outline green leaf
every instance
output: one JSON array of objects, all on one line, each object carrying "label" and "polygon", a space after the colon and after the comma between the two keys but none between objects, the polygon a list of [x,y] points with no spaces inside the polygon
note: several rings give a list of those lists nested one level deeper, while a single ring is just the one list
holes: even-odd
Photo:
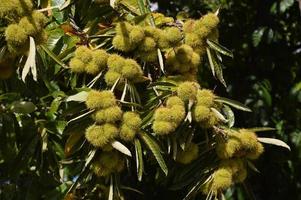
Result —
[{"label": "green leaf", "polygon": [[121,104],[125,106],[132,107],[144,108],[139,104],[130,102],[122,101],[123,102],[120,101]]},{"label": "green leaf", "polygon": [[147,12],[145,5],[144,0],[132,0],[135,1],[138,3],[138,6],[141,13],[142,14],[146,14]]},{"label": "green leaf", "polygon": [[226,83],[223,77],[223,72],[221,66],[218,61],[216,54],[212,54],[214,53],[208,48],[206,48],[208,60],[209,60],[209,64],[213,75],[215,78],[216,76],[218,80],[226,87],[227,87]]},{"label": "green leaf", "polygon": [[135,152],[136,158],[137,174],[138,180],[141,181],[142,179],[143,172],[144,168],[143,158],[142,149],[140,141],[136,138],[134,142],[135,144]]},{"label": "green leaf", "polygon": [[90,165],[91,165],[96,153],[96,150],[91,150],[87,158],[84,166],[81,172],[76,180],[71,186],[66,194],[65,198],[69,193],[72,193],[76,188],[80,181],[86,177],[90,169],[89,170]]},{"label": "green leaf", "polygon": [[209,60],[209,64],[213,75],[215,78],[215,63],[213,61],[212,55],[209,48],[206,48],[208,60]]},{"label": "green leaf", "polygon": [[163,86],[172,87],[176,87],[176,84],[169,82],[161,81],[158,81],[154,82],[148,85],[148,89],[149,88],[156,86]]},{"label": "green leaf", "polygon": [[71,2],[71,0],[67,0],[60,6],[59,10],[61,11],[69,6],[70,6]]},{"label": "green leaf", "polygon": [[46,114],[49,118],[54,119],[56,118],[56,115],[55,115],[59,107],[62,102],[61,100],[62,98],[60,97],[58,97],[54,99],[51,104],[49,110]]},{"label": "green leaf", "polygon": [[11,102],[17,100],[21,98],[19,93],[7,92],[9,93],[2,94],[0,95],[0,99],[1,101],[5,100]]},{"label": "green leaf", "polygon": [[145,133],[141,133],[140,135],[143,140],[149,148],[153,154],[157,161],[160,167],[165,174],[166,176],[168,173],[168,169],[166,165],[162,155],[161,152],[160,148],[156,141],[151,137],[147,134]]},{"label": "green leaf", "polygon": [[11,110],[16,113],[28,114],[34,112],[36,108],[36,107],[32,102],[22,101],[17,101],[13,103],[11,107]]},{"label": "green leaf", "polygon": [[212,49],[226,56],[228,56],[232,58],[234,57],[232,52],[225,47],[209,39],[207,39],[207,43],[211,49]]},{"label": "green leaf", "polygon": [[247,163],[250,168],[254,171],[258,173],[260,173],[260,172],[256,167],[251,161],[247,160]]},{"label": "green leaf", "polygon": [[45,52],[46,53],[58,64],[64,68],[68,68],[68,66],[63,63],[57,56],[58,55],[56,55],[44,45],[40,45],[41,47]]},{"label": "green leaf", "polygon": [[258,141],[264,143],[273,145],[280,146],[286,148],[291,151],[290,147],[284,142],[278,139],[273,138],[269,138],[259,137],[258,138],[257,137]]},{"label": "green leaf", "polygon": [[225,105],[224,104],[223,111],[225,114],[227,118],[228,122],[228,124],[229,128],[233,127],[235,122],[235,116],[232,110],[229,106]]},{"label": "green leaf", "polygon": [[228,121],[218,110],[214,108],[210,108],[210,109],[216,117],[222,121],[222,122],[227,123]]},{"label": "green leaf", "polygon": [[67,124],[70,124],[71,123],[79,120],[87,117],[91,115],[95,110],[90,110],[80,115],[79,116],[72,119],[67,122]]},{"label": "green leaf", "polygon": [[[205,180],[203,181],[199,181],[193,185],[187,194],[183,199],[184,200],[188,200],[190,199],[198,193],[202,186],[206,184],[208,182],[212,180],[212,177],[210,176]],[[209,199],[211,199],[210,197]]]},{"label": "green leaf", "polygon": [[54,51],[55,48],[56,50],[56,47],[59,43],[63,41],[62,38],[64,35],[65,34],[63,30],[59,27],[56,28],[49,31],[48,32],[49,36],[47,40],[47,43],[45,45],[50,51]]},{"label": "green leaf", "polygon": [[233,100],[223,97],[216,97],[214,100],[214,101],[226,104],[235,108],[239,110],[245,111],[248,112],[252,112],[250,108],[241,103],[237,101]]},{"label": "green leaf", "polygon": [[71,134],[68,138],[65,144],[64,152],[65,152],[66,157],[68,157],[73,154],[73,153],[76,149],[76,146],[80,140],[83,136],[84,134],[81,132],[75,132]]},{"label": "green leaf", "polygon": [[[143,13],[139,10],[139,6],[137,0],[119,0],[118,2],[118,6],[122,6],[124,9],[130,11],[132,14],[137,15],[145,14]],[[116,5],[116,2],[111,0],[110,2],[115,5]]]},{"label": "green leaf", "polygon": [[274,131],[277,129],[270,127],[256,127],[252,128],[247,129],[253,132],[259,132],[270,131]]},{"label": "green leaf", "polygon": [[82,91],[74,95],[70,96],[66,98],[66,102],[72,101],[81,102],[85,102],[87,98],[88,94],[88,92],[86,91]]},{"label": "green leaf", "polygon": [[266,29],[266,27],[261,27],[259,28],[253,32],[252,37],[252,39],[254,47],[257,47],[261,41],[262,39],[262,37]]},{"label": "green leaf", "polygon": [[282,0],[280,3],[280,11],[283,13],[288,9],[294,4],[295,0]]}]

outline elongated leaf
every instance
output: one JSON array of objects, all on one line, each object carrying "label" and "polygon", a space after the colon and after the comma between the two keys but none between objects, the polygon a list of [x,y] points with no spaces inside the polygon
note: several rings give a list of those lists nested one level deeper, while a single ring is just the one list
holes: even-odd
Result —
[{"label": "elongated leaf", "polygon": [[110,2],[111,6],[115,8],[117,3],[119,5],[117,6],[122,6],[124,9],[128,11],[135,16],[136,15],[145,14],[141,12],[138,7],[139,7],[137,0],[120,0],[117,2],[113,0],[110,0]]},{"label": "elongated leaf", "polygon": [[223,111],[225,114],[227,118],[228,122],[228,124],[229,128],[233,127],[235,122],[235,116],[232,110],[229,106],[225,105],[224,104]]},{"label": "elongated leaf", "polygon": [[229,121],[219,112],[219,111],[214,108],[210,108],[210,109],[214,114],[217,118],[226,123],[227,122]]},{"label": "elongated leaf", "polygon": [[278,139],[273,138],[269,138],[260,137],[256,138],[259,139],[257,140],[263,143],[274,145],[283,147],[289,149],[287,150],[291,150],[289,146],[284,142]]},{"label": "elongated leaf", "polygon": [[117,141],[113,141],[111,144],[113,148],[114,148],[124,154],[130,157],[132,157],[132,155],[130,151],[126,146],[121,143]]},{"label": "elongated leaf", "polygon": [[82,91],[74,95],[70,96],[66,98],[66,102],[73,101],[79,102],[83,102],[86,101],[88,94],[88,92],[86,91]]},{"label": "elongated leaf", "polygon": [[155,140],[145,133],[141,133],[140,135],[143,140],[149,148],[153,154],[157,161],[160,167],[165,174],[166,176],[168,173],[168,169],[162,156],[161,151],[159,146]]},{"label": "elongated leaf", "polygon": [[158,51],[158,56],[160,68],[163,74],[165,74],[165,70],[164,65],[162,53],[160,49],[156,50]]},{"label": "elongated leaf", "polygon": [[117,0],[110,0],[110,5],[113,9],[115,6],[115,1]]},{"label": "elongated leaf", "polygon": [[81,172],[76,180],[71,186],[66,194],[65,198],[69,193],[72,193],[76,188],[80,181],[87,176],[87,172],[89,171],[89,167],[92,163],[94,156],[95,158],[96,150],[92,150],[89,154],[88,158],[87,158],[84,166]]},{"label": "elongated leaf", "polygon": [[218,52],[226,56],[228,56],[232,58],[234,57],[232,52],[225,47],[209,39],[207,39],[207,43],[211,49],[213,49]]},{"label": "elongated leaf", "polygon": [[148,89],[149,88],[156,86],[161,86],[172,87],[176,87],[176,84],[169,82],[161,81],[158,81],[154,82],[148,85]]},{"label": "elongated leaf", "polygon": [[71,4],[71,0],[66,0],[59,8],[59,10],[62,10],[66,8]]},{"label": "elongated leaf", "polygon": [[102,75],[103,73],[103,71],[101,71],[91,82],[87,84],[87,87],[92,88],[93,86]]},{"label": "elongated leaf", "polygon": [[206,48],[207,55],[209,63],[213,76],[215,77],[215,67],[213,61],[212,55],[209,48]]},{"label": "elongated leaf", "polygon": [[199,181],[191,188],[187,194],[183,199],[184,200],[188,200],[192,198],[195,194],[199,192],[200,188],[208,182],[212,180],[212,177],[210,176],[203,182],[204,181]]},{"label": "elongated leaf", "polygon": [[136,0],[140,11],[142,15],[143,14],[146,14],[147,12],[145,5],[144,0]]},{"label": "elongated leaf", "polygon": [[271,131],[275,131],[276,129],[275,128],[267,127],[256,127],[252,128],[247,129],[254,132],[260,132]]},{"label": "elongated leaf", "polygon": [[222,66],[221,62],[220,64],[214,65],[217,66],[215,70],[216,74],[216,75],[218,79],[224,86],[225,87],[227,87],[227,85],[224,79],[223,75],[223,71],[221,66]]},{"label": "elongated leaf", "polygon": [[254,171],[258,173],[260,173],[260,172],[256,167],[251,161],[247,161],[248,166]]},{"label": "elongated leaf", "polygon": [[83,114],[68,121],[67,124],[69,124],[73,122],[81,119],[88,116],[94,112],[96,110],[91,110]]},{"label": "elongated leaf", "polygon": [[46,53],[58,64],[64,68],[68,68],[68,66],[63,63],[57,56],[58,55],[56,55],[44,45],[40,45],[41,47],[45,52]]},{"label": "elongated leaf", "polygon": [[113,200],[114,196],[114,191],[113,184],[114,186],[113,182],[113,178],[111,175],[110,180],[110,184],[109,191],[108,200]]},{"label": "elongated leaf", "polygon": [[143,172],[144,168],[143,158],[142,149],[140,141],[136,138],[134,142],[135,142],[135,150],[137,171],[137,176],[139,181],[143,180],[142,179]]},{"label": "elongated leaf", "polygon": [[78,143],[83,136],[84,135],[80,132],[75,132],[71,134],[67,140],[65,144],[65,148],[64,151],[67,158],[69,156],[74,152],[76,144]]},{"label": "elongated leaf", "polygon": [[218,61],[218,59],[216,55],[215,56],[215,52],[213,52],[208,48],[206,48],[208,60],[209,60],[209,64],[213,75],[215,77],[226,87],[227,87],[226,83],[223,77],[223,73],[221,65]]},{"label": "elongated leaf", "polygon": [[31,37],[29,37],[30,41],[29,52],[28,57],[26,61],[25,65],[22,71],[22,79],[24,83],[29,71],[31,71],[34,80],[37,81],[37,77],[36,62],[35,58],[36,56],[36,47],[34,39]]},{"label": "elongated leaf", "polygon": [[121,189],[126,190],[132,191],[137,193],[141,195],[144,195],[144,193],[134,188],[125,186],[120,186]]},{"label": "elongated leaf", "polygon": [[214,99],[214,101],[226,104],[235,108],[239,110],[245,111],[248,112],[252,112],[250,108],[241,103],[237,101],[233,100],[223,97],[218,97]]},{"label": "elongated leaf", "polygon": [[120,100],[121,104],[123,104],[125,106],[131,107],[131,106],[135,107],[142,108],[142,106],[136,103],[128,102],[123,101],[122,103]]}]

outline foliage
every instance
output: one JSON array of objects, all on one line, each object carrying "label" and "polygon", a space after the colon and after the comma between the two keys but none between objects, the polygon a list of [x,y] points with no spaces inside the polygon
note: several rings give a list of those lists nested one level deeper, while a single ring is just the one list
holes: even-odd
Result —
[{"label": "foliage", "polygon": [[[264,151],[261,142],[289,148],[285,143],[278,140],[257,137],[254,130],[234,128],[235,119],[231,107],[244,111],[252,111],[242,103],[219,96],[216,91],[209,90],[212,79],[207,76],[210,72],[220,82],[221,88],[227,85],[223,75],[223,58],[233,58],[233,53],[218,42],[219,33],[217,26],[220,20],[218,11],[194,20],[180,15],[176,18],[166,17],[162,14],[151,12],[149,1],[39,1],[15,0],[13,5],[6,0],[1,0],[5,5],[0,12],[1,21],[0,36],[1,104],[0,113],[1,127],[0,170],[1,183],[0,194],[2,199],[97,199],[164,198],[166,194],[175,199],[190,199],[198,196],[202,198],[224,198],[224,191],[236,183],[243,183],[247,176],[247,169],[256,171],[253,161]],[[254,45],[259,46],[264,33],[254,33]],[[280,4],[280,12],[285,12],[289,4]]]}]

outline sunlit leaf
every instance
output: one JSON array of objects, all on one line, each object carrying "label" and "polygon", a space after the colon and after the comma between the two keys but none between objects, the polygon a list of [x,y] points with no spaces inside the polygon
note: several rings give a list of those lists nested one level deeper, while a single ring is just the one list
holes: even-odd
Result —
[{"label": "sunlit leaf", "polygon": [[223,97],[216,97],[214,100],[214,101],[226,104],[239,110],[245,111],[247,112],[251,112],[251,109],[246,106],[243,104],[237,101],[233,100]]},{"label": "sunlit leaf", "polygon": [[31,72],[34,80],[37,81],[37,77],[36,60],[36,47],[34,39],[31,37],[29,37],[30,43],[29,48],[29,52],[28,57],[25,64],[23,69],[22,72],[22,79],[25,83],[25,80],[30,70]]},{"label": "sunlit leaf", "polygon": [[142,179],[143,172],[144,168],[143,159],[142,149],[140,141],[137,139],[135,139],[135,152],[136,160],[137,174],[138,180],[141,181]]},{"label": "sunlit leaf", "polygon": [[225,47],[213,41],[214,40],[207,39],[207,44],[208,44],[210,48],[215,49],[213,50],[217,51],[222,54],[230,57],[233,58],[233,53]]},{"label": "sunlit leaf", "polygon": [[113,141],[111,144],[113,148],[130,157],[132,157],[132,155],[130,151],[126,146],[121,143],[117,141]]},{"label": "sunlit leaf", "polygon": [[257,137],[258,141],[264,143],[274,145],[283,147],[289,150],[291,150],[289,146],[284,142],[278,139],[273,138],[269,138],[259,137],[258,138]]},{"label": "sunlit leaf", "polygon": [[228,123],[229,128],[233,127],[235,122],[235,116],[232,110],[229,106],[225,105],[224,104],[223,111],[225,113]]},{"label": "sunlit leaf", "polygon": [[88,92],[86,91],[82,91],[74,95],[70,96],[66,98],[66,102],[72,101],[81,102],[85,102],[87,98],[88,94]]}]

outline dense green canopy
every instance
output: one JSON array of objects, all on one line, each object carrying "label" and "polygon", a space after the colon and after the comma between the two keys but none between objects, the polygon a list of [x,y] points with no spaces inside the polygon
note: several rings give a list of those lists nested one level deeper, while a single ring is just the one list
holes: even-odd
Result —
[{"label": "dense green canopy", "polygon": [[300,12],[297,1],[283,0],[278,2],[218,0],[203,2],[192,0],[184,1],[110,0],[0,0],[0,199],[176,199],[296,199],[300,198],[300,161],[301,136],[300,105],[301,101],[300,58]]}]

